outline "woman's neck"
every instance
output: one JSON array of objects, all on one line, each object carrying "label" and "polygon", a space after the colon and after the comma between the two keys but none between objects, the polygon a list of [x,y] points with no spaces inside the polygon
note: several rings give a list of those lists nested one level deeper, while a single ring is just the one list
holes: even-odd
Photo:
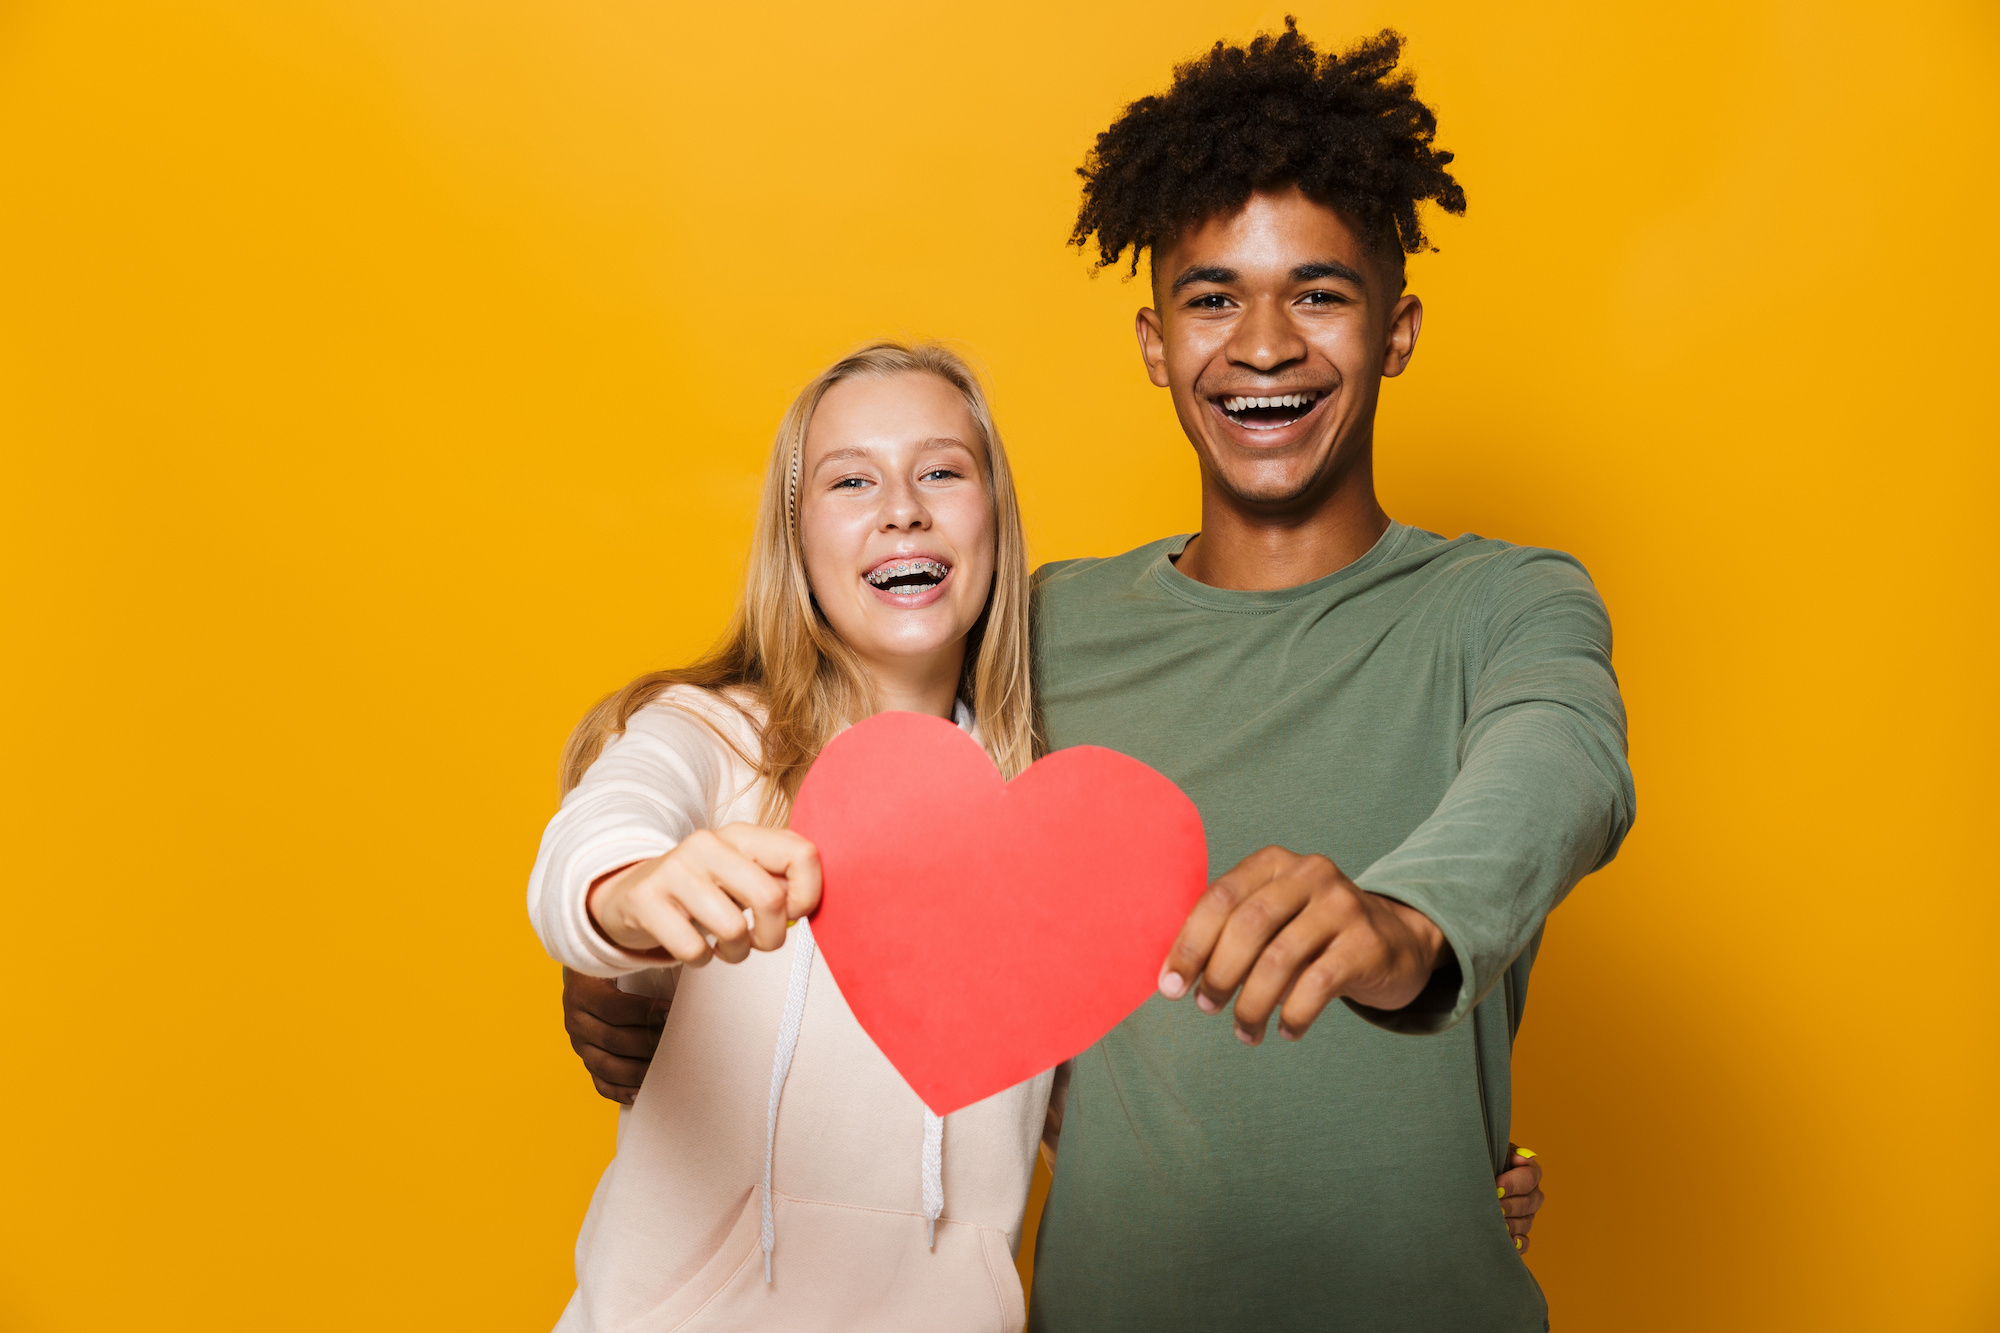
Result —
[{"label": "woman's neck", "polygon": [[906,711],[947,718],[953,715],[963,668],[964,645],[961,641],[953,650],[922,661],[900,659],[886,663],[864,663],[877,711]]}]

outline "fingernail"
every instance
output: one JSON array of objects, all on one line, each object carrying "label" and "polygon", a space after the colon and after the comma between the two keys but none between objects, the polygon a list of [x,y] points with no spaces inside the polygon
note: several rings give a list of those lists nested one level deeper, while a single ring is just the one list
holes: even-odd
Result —
[{"label": "fingernail", "polygon": [[1514,1237],[1513,1242],[1517,1252],[1521,1250],[1523,1246],[1523,1240],[1519,1237]]},{"label": "fingernail", "polygon": [[1257,1039],[1246,1029],[1239,1024],[1234,1027],[1235,1036],[1242,1043],[1253,1046],[1257,1044]]},{"label": "fingernail", "polygon": [[1217,1002],[1208,997],[1205,993],[1197,992],[1195,998],[1196,1005],[1204,1014],[1213,1015],[1219,1012],[1220,1006]]},{"label": "fingernail", "polygon": [[1537,1155],[1534,1151],[1525,1147],[1516,1147],[1514,1151],[1518,1156],[1529,1159],[1534,1159]]},{"label": "fingernail", "polygon": [[1278,1029],[1280,1033],[1281,1037],[1289,1041],[1296,1041],[1300,1039],[1301,1034],[1292,1030],[1288,1026],[1281,1022]]},{"label": "fingernail", "polygon": [[1159,980],[1159,990],[1170,999],[1178,999],[1185,993],[1187,986],[1186,980],[1177,973],[1170,970],[1163,970]]},{"label": "fingernail", "polygon": [[1506,1191],[1504,1187],[1496,1187],[1497,1191],[1497,1197],[1503,1200],[1506,1196]]}]

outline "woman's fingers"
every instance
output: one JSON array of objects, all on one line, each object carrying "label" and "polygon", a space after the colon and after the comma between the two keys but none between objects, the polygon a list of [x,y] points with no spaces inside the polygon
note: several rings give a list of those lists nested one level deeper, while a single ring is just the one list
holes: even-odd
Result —
[{"label": "woman's fingers", "polygon": [[[803,839],[780,830],[756,829],[752,826],[734,825],[706,836],[710,839],[702,863],[716,885],[738,904],[739,915],[746,910],[752,915],[745,944],[761,950],[774,950],[782,946],[786,935],[790,894],[788,880],[772,873],[773,866],[781,870],[802,854],[788,842],[798,842],[809,857],[815,881],[811,900],[817,905],[817,852]],[[757,834],[779,834],[776,839],[761,837]]]},{"label": "woman's fingers", "polygon": [[[775,949],[783,942],[785,922],[810,915],[819,905],[822,883],[820,860],[815,844],[794,831],[738,822],[718,830],[718,836],[749,861],[776,878],[783,891],[783,902],[775,913],[778,928],[768,943],[759,943],[760,948]],[[754,912],[758,910],[754,904],[746,903]],[[761,928],[763,913],[758,913]]]},{"label": "woman's fingers", "polygon": [[751,952],[751,932],[735,885],[750,875],[762,876],[762,872],[725,849],[722,855],[686,858],[671,868],[664,887],[671,899],[684,909],[688,918],[713,940],[714,953],[724,962],[739,962]]},{"label": "woman's fingers", "polygon": [[726,962],[741,962],[753,948],[773,951],[783,945],[789,920],[815,909],[821,896],[818,851],[808,840],[792,832],[739,824],[718,831],[697,830],[664,856],[601,877],[587,901],[592,918],[611,941],[636,952],[661,947],[680,962],[699,966],[712,954]]},{"label": "woman's fingers", "polygon": [[1515,1240],[1517,1250],[1525,1252],[1529,1231],[1536,1215],[1546,1200],[1540,1187],[1543,1177],[1543,1168],[1535,1152],[1510,1144],[1509,1168],[1495,1178],[1501,1209],[1509,1231]]},{"label": "woman's fingers", "polygon": [[698,966],[706,962],[711,952],[707,937],[690,921],[685,908],[665,892],[661,886],[649,885],[632,893],[620,906],[639,931],[651,938],[674,959],[684,964]]}]

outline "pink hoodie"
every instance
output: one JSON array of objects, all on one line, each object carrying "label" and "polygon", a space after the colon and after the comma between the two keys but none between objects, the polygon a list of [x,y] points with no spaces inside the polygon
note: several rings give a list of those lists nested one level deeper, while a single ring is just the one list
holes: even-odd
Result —
[{"label": "pink hoodie", "polygon": [[[528,889],[529,916],[549,953],[571,968],[674,999],[657,1055],[634,1105],[620,1113],[617,1153],[599,1183],[577,1241],[577,1290],[557,1327],[563,1333],[724,1329],[1021,1330],[1026,1316],[1013,1259],[1051,1088],[1049,1072],[944,1118],[941,1160],[924,1106],[854,1020],[831,974],[796,927],[782,949],[736,963],[671,970],[612,945],[591,926],[583,905],[589,883],[609,870],[666,852],[694,829],[756,819],[763,786],[716,732],[755,754],[755,727],[736,710],[702,690],[679,686],[635,716],[567,797],[546,831]],[[790,987],[794,1027],[781,1039]]]}]

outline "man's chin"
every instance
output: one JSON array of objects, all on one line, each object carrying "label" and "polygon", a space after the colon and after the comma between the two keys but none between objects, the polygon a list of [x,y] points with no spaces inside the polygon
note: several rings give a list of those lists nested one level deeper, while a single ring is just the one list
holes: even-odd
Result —
[{"label": "man's chin", "polygon": [[1235,504],[1252,509],[1286,509],[1308,501],[1318,489],[1319,475],[1313,471],[1267,468],[1213,469],[1212,476],[1219,489]]}]

